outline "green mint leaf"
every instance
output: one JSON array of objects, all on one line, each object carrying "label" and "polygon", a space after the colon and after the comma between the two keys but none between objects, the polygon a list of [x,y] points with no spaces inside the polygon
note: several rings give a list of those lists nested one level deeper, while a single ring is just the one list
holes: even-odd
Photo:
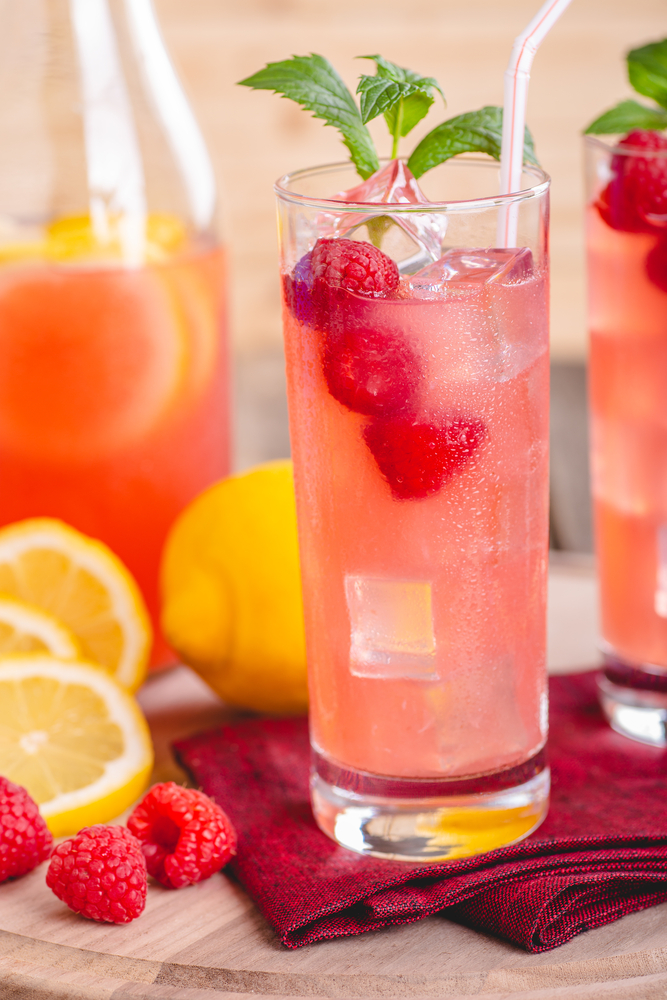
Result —
[{"label": "green mint leaf", "polygon": [[386,77],[376,76],[361,76],[357,89],[360,99],[361,119],[364,124],[385,113],[399,103],[418,91],[415,85],[407,83],[399,83]]},{"label": "green mint leaf", "polygon": [[637,92],[654,100],[663,108],[667,108],[667,39],[659,42],[649,44],[629,52],[627,56],[629,82]]},{"label": "green mint leaf", "polygon": [[587,127],[584,134],[624,134],[635,128],[661,130],[667,128],[667,112],[659,108],[651,108],[632,100],[626,100],[605,112]]},{"label": "green mint leaf", "polygon": [[373,141],[362,119],[352,94],[331,64],[323,56],[313,53],[308,56],[295,56],[282,62],[270,63],[257,73],[238,83],[253,89],[270,90],[296,102],[329,125],[338,129],[360,176],[365,179],[379,169],[379,162]]},{"label": "green mint leaf", "polygon": [[359,59],[368,59],[375,62],[377,75],[392,80],[397,83],[413,84],[418,89],[429,93],[431,89],[437,90],[445,101],[444,94],[434,77],[424,77],[408,69],[399,66],[385,59],[379,55],[368,55],[366,56],[358,56]]},{"label": "green mint leaf", "polygon": [[[401,137],[405,136],[425,117],[434,101],[431,95],[420,90],[410,95],[402,101],[402,115],[398,132]],[[396,132],[399,109],[395,106],[384,113],[385,120],[392,135]]]},{"label": "green mint leaf", "polygon": [[[487,106],[476,111],[458,115],[439,125],[424,137],[408,159],[407,166],[416,178],[455,155],[467,152],[484,152],[499,160],[501,151],[503,111],[501,107]],[[524,142],[524,161],[537,164],[532,136],[526,126]]]},{"label": "green mint leaf", "polygon": [[434,101],[433,90],[437,90],[445,101],[444,95],[437,81],[432,77],[424,77],[410,70],[393,63],[378,55],[358,56],[376,63],[376,77],[362,76],[357,91],[361,96],[362,120],[366,122],[383,113],[393,141],[392,158],[397,155],[399,139],[405,136],[425,117]]}]

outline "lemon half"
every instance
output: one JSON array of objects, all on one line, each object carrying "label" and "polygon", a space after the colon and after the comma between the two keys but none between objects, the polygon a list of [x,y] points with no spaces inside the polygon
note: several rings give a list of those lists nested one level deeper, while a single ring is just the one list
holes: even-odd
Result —
[{"label": "lemon half", "polygon": [[229,704],[256,711],[278,714],[305,713],[308,704],[305,641],[295,502],[291,461],[281,460],[268,463],[218,482],[196,498],[178,518],[165,545],[161,574],[163,601],[162,627],[173,649]]},{"label": "lemon half", "polygon": [[134,579],[119,559],[101,542],[91,539],[58,520],[42,518],[15,523],[0,530],[0,594],[14,597],[36,606],[57,617],[76,636],[85,659],[101,665],[125,688],[134,692],[145,677],[151,640],[151,629],[145,605]]},{"label": "lemon half", "polygon": [[148,783],[153,763],[153,751],[147,724],[134,699],[97,665],[80,662],[65,662],[45,654],[27,654],[0,658],[0,774],[25,787],[38,804],[46,822],[54,836],[73,834],[84,826],[107,822],[117,816],[140,795]]}]

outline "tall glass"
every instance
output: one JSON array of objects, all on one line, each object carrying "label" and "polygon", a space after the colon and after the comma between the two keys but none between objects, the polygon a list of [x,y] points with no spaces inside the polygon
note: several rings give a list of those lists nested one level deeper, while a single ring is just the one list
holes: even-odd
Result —
[{"label": "tall glass", "polygon": [[586,137],[587,192],[587,234],[589,302],[592,475],[596,544],[600,583],[602,640],[605,669],[600,682],[601,704],[613,728],[635,739],[657,745],[667,744],[667,219],[642,213],[637,182],[650,182],[651,164],[665,159],[665,152],[611,146],[597,138]]},{"label": "tall glass", "polygon": [[[286,176],[277,183],[291,436],[295,474],[309,673],[312,768],[311,797],[316,820],[325,833],[350,849],[384,858],[438,860],[483,852],[526,837],[543,819],[548,805],[549,774],[543,751],[547,730],[545,619],[547,550],[548,276],[548,178],[537,168],[525,171],[525,191],[499,198],[497,164],[461,156],[426,176],[423,188],[433,204],[342,203],[331,196],[355,183],[350,166],[330,166]],[[399,265],[400,285],[389,294],[371,297],[329,288],[312,270],[310,254],[319,238],[342,237],[378,246]],[[495,249],[499,214],[512,206],[518,217],[519,249]]]},{"label": "tall glass", "polygon": [[215,182],[203,140],[164,47],[150,0],[0,0],[0,481],[0,525],[34,516],[56,517],[109,544],[137,578],[157,630],[152,662],[159,665],[172,657],[159,635],[158,565],[165,537],[176,516],[197,493],[229,471],[229,449],[224,256],[217,229]]}]

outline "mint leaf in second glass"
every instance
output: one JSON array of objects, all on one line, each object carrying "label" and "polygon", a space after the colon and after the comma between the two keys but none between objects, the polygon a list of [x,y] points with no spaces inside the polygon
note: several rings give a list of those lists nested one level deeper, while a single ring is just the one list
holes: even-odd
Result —
[{"label": "mint leaf in second glass", "polygon": [[629,80],[635,90],[639,93],[654,100],[663,108],[667,108],[667,39],[629,51],[627,56]]},{"label": "mint leaf in second glass", "polygon": [[632,100],[627,100],[620,103],[600,116],[587,127],[584,134],[625,134],[635,129],[662,130],[667,128],[667,112],[659,108],[651,108]]}]

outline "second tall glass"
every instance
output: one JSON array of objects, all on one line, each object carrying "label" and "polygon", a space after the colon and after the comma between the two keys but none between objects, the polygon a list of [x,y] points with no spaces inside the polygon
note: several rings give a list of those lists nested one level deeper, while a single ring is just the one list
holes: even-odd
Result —
[{"label": "second tall glass", "polygon": [[667,233],[665,217],[645,212],[646,190],[655,171],[664,171],[667,151],[632,147],[628,142],[614,146],[589,135],[586,140],[588,188],[587,227],[589,301],[592,480],[601,599],[602,649],[606,668],[600,682],[601,704],[613,728],[633,738],[655,745],[667,746]]},{"label": "second tall glass", "polygon": [[[548,358],[548,178],[535,167],[525,173],[525,191],[499,198],[497,164],[460,156],[428,176],[430,202],[376,205],[334,193],[354,183],[349,165],[299,172],[278,182],[288,386],[303,581],[311,705],[312,801],[321,829],[348,848],[386,858],[437,860],[482,852],[525,837],[543,820],[548,804],[549,774],[543,751],[547,728],[545,621],[547,546]],[[338,240],[354,240],[362,256],[372,244],[397,264],[401,277],[389,293],[363,294],[328,285],[327,268],[319,266]],[[499,214],[517,213],[518,248],[495,248]],[[356,253],[339,243],[335,252]]]}]

